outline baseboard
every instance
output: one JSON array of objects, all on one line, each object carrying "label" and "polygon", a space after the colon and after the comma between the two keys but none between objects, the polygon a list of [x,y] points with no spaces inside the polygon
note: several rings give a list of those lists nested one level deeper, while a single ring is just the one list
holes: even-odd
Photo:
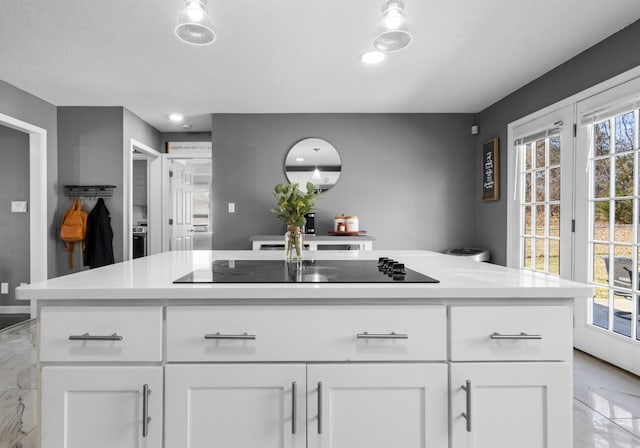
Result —
[{"label": "baseboard", "polygon": [[0,314],[30,314],[31,310],[30,306],[0,306]]}]

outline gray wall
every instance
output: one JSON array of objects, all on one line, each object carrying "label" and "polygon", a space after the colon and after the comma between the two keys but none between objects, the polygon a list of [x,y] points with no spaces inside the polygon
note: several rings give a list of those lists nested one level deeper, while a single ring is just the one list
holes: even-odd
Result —
[{"label": "gray wall", "polygon": [[[360,227],[376,238],[375,249],[429,249],[438,251],[451,247],[467,245],[473,240],[474,172],[471,164],[473,144],[470,129],[474,116],[466,114],[213,114],[213,245],[214,249],[246,249],[250,247],[249,236],[256,234],[284,234],[284,227],[269,210],[274,204],[272,193],[275,184],[286,182],[283,166],[287,150],[301,138],[314,137],[326,139],[336,147],[342,157],[343,171],[337,184],[317,204],[316,228],[319,235],[333,229],[333,216],[341,213],[359,215]],[[236,214],[227,214],[227,202],[236,202]]]},{"label": "gray wall", "polygon": [[[473,154],[475,158],[475,185],[474,199],[476,228],[475,244],[490,249],[493,261],[499,264],[506,264],[507,200],[506,194],[508,157],[507,150],[507,124],[570,96],[637,66],[640,65],[640,20],[629,26],[563,64],[484,110],[477,116],[480,132],[475,142]],[[500,200],[495,202],[481,202],[481,148],[483,142],[496,136],[500,139]]]},{"label": "gray wall", "polygon": [[[55,219],[58,201],[57,190],[58,183],[57,164],[58,153],[57,148],[57,118],[56,107],[52,104],[38,98],[5,82],[0,81],[0,113],[19,119],[47,130],[47,222],[49,223],[47,247],[48,278],[59,276],[56,259],[57,235],[58,229]],[[7,210],[0,210],[0,216],[5,214]]]},{"label": "gray wall", "polygon": [[[122,251],[123,165],[123,109],[119,107],[58,107],[59,140],[59,181],[61,188],[65,185],[91,185],[102,184],[115,185],[113,196],[104,201],[111,214],[111,225],[114,233],[113,248],[116,262],[122,261]],[[69,273],[66,254],[62,248],[57,252],[60,273]],[[82,269],[81,251],[76,247],[74,253],[74,273]],[[64,212],[71,204],[71,199],[64,198],[61,193],[58,223]],[[85,210],[90,211],[95,204],[95,200],[83,199]]]},{"label": "gray wall", "polygon": [[[111,225],[114,235],[113,241],[114,257],[116,262],[123,261],[123,173],[124,153],[129,151],[131,137],[155,149],[159,149],[159,132],[129,111],[121,107],[58,107],[59,142],[59,181],[61,186],[68,184],[94,185],[99,184],[115,185],[113,196],[104,200],[111,215]],[[59,268],[61,273],[70,273],[65,252],[61,249],[58,253]],[[76,248],[74,252],[74,272],[82,269],[81,251]],[[58,221],[64,212],[71,204],[71,200],[61,196]],[[95,199],[83,199],[87,211],[91,210],[95,204]]]},{"label": "gray wall", "polygon": [[28,134],[6,127],[0,126],[0,177],[0,234],[0,282],[9,282],[9,295],[0,295],[0,306],[11,305],[26,305],[15,300],[15,287],[22,282],[29,282],[30,270],[29,213],[11,213],[11,201],[29,201],[29,138]]}]

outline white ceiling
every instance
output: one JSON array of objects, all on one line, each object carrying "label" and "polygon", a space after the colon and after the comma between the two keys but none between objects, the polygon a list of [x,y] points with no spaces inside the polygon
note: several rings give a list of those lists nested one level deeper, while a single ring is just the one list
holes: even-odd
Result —
[{"label": "white ceiling", "polygon": [[182,129],[167,119],[170,112],[182,112],[194,130],[210,130],[210,113],[437,112],[477,112],[629,24],[640,18],[640,0],[404,0],[415,41],[406,50],[391,55],[379,66],[363,66],[358,57],[368,48],[383,2],[379,0],[208,0],[218,39],[211,46],[197,47],[181,43],[173,33],[177,12],[184,6],[183,0],[0,0],[0,79],[59,106],[124,106],[164,133]]}]

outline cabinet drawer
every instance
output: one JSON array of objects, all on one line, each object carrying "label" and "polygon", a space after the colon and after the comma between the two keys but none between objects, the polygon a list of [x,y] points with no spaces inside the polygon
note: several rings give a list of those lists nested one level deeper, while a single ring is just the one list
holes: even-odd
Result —
[{"label": "cabinet drawer", "polygon": [[567,306],[462,306],[450,308],[451,361],[539,361],[570,360],[572,355],[572,329],[571,308]]},{"label": "cabinet drawer", "polygon": [[129,362],[139,361],[143,362],[162,361],[162,309],[158,307],[44,307],[41,311],[40,342],[40,361],[79,362],[102,362],[106,361]]},{"label": "cabinet drawer", "polygon": [[446,360],[446,311],[444,306],[421,306],[399,307],[377,306],[336,306],[328,307],[316,306],[294,307],[279,306],[259,307],[167,307],[167,358],[168,362],[193,361],[331,361]]}]

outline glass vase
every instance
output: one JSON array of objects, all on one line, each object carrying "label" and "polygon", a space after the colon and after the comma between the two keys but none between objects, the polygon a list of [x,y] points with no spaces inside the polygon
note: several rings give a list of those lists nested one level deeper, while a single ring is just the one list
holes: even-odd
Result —
[{"label": "glass vase", "polygon": [[302,265],[303,236],[300,227],[289,226],[287,231],[284,236],[285,236],[285,258],[287,262]]}]

